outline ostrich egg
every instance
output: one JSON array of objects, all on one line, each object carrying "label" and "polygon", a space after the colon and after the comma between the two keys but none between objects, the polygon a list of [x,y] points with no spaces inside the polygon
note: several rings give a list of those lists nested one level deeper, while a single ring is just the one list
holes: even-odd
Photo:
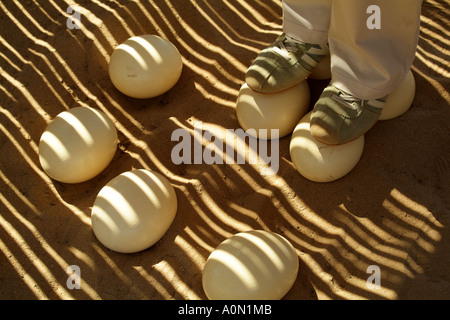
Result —
[{"label": "ostrich egg", "polygon": [[278,234],[262,230],[254,230],[235,234],[221,243],[210,255],[205,264],[202,275],[202,282],[205,294],[211,300],[277,300],[283,298],[293,285],[297,277],[299,265],[298,257],[292,244],[285,238]]},{"label": "ostrich egg", "polygon": [[179,79],[181,75],[183,65],[181,56],[178,50],[170,41],[155,35],[142,35],[132,37],[121,44],[115,49],[110,59],[109,66],[109,76],[114,86],[120,91],[126,95],[135,98],[143,99],[155,97],[166,92],[174,86]]},{"label": "ostrich egg", "polygon": [[290,154],[292,162],[299,173],[306,178],[315,182],[330,182],[341,178],[350,172],[358,163],[362,155],[364,147],[364,136],[344,144],[334,146],[321,143],[314,138],[310,132],[310,119],[311,111],[302,118],[302,119],[295,128],[290,141]]},{"label": "ostrich egg", "polygon": [[91,211],[91,221],[94,234],[103,245],[113,251],[124,253],[133,253],[145,250],[160,240],[170,227],[176,215],[177,209],[177,199],[175,191],[167,179],[159,173],[142,169],[136,169],[118,175],[102,188],[97,196]]},{"label": "ostrich egg", "polygon": [[[291,88],[276,94],[264,94],[253,91],[246,83],[240,89],[237,100],[236,107],[237,118],[240,125],[244,130],[254,129],[256,133],[256,138],[259,138],[261,130],[267,134],[267,139],[271,139],[271,129],[278,129],[278,137],[274,138],[281,138],[291,134],[297,123],[308,110],[310,101],[310,89],[306,80]],[[252,135],[251,131],[247,132]]]},{"label": "ostrich egg", "polygon": [[410,69],[405,78],[387,98],[380,117],[379,120],[389,120],[397,117],[407,112],[411,106],[413,102],[415,96],[416,86],[414,77]]},{"label": "ostrich egg", "polygon": [[39,144],[39,159],[42,167],[47,174],[52,178],[64,183],[78,183],[86,181],[96,176],[107,167],[113,158],[116,152],[118,139],[116,129],[112,121],[102,111],[88,107],[76,107],[60,113],[51,121],[41,136]]},{"label": "ostrich egg", "polygon": [[314,68],[308,78],[310,79],[317,80],[322,80],[331,79],[331,62],[330,55],[328,55],[322,59]]}]

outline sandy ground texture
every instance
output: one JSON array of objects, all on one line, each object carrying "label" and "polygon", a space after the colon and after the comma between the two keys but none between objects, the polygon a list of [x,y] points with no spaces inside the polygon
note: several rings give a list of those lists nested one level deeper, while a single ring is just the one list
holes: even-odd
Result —
[{"label": "sandy ground texture", "polygon": [[[420,39],[413,71],[417,84],[416,97],[410,110],[398,118],[378,123],[366,136],[364,154],[355,169],[342,179],[329,183],[313,183],[297,173],[289,154],[290,136],[279,140],[280,167],[276,175],[262,176],[259,164],[175,165],[171,160],[171,151],[177,142],[171,141],[171,133],[180,127],[193,132],[194,121],[202,121],[205,130],[239,129],[234,104],[246,70],[255,56],[281,32],[281,1],[208,0],[88,1],[0,1],[0,178],[0,299],[206,299],[202,286],[202,269],[208,256],[222,241],[239,232],[254,229],[270,230],[286,237],[296,249],[300,265],[297,280],[284,299],[450,299],[450,95],[449,40],[450,0],[424,1]],[[133,254],[121,254],[108,250],[95,238],[90,221],[91,208],[100,189],[116,175],[135,168],[151,169],[165,175],[175,189],[179,207],[171,228],[158,243],[145,251]],[[89,106],[104,111],[116,124],[120,141],[114,160],[101,174],[87,182],[70,185],[51,180],[42,170],[38,156],[39,139],[48,124],[59,112],[78,106]],[[184,65],[180,80],[170,91],[156,98],[143,100],[128,98],[114,88],[107,74],[109,58],[116,46],[132,35],[157,34],[171,41],[180,50]],[[66,286],[68,265],[80,266],[81,289],[71,289]],[[81,29],[68,29],[68,5],[77,6],[81,15]],[[381,276],[380,288],[367,286],[368,266],[378,265]],[[323,81],[310,81],[314,100],[324,85]]]}]

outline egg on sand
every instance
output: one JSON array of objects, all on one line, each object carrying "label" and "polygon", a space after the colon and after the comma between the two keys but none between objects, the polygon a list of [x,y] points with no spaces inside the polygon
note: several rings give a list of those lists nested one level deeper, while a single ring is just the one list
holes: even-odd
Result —
[{"label": "egg on sand", "polygon": [[331,79],[331,59],[330,55],[327,55],[315,66],[311,73],[308,77],[308,79],[318,80],[322,80]]},{"label": "egg on sand", "polygon": [[[264,94],[256,92],[249,87],[246,83],[242,86],[239,92],[236,104],[236,112],[238,121],[241,127],[251,135],[256,134],[255,138],[261,138],[261,133],[265,134],[264,138],[270,139],[282,138],[290,134],[298,122],[307,111],[309,107],[310,99],[310,89],[306,80],[291,88],[275,94]],[[273,129],[278,129],[278,135],[273,138],[271,134]]]},{"label": "egg on sand", "polygon": [[405,78],[387,98],[380,117],[379,120],[390,120],[400,116],[407,112],[411,106],[415,97],[416,85],[414,76],[411,70],[409,70]]},{"label": "egg on sand", "polygon": [[109,66],[109,76],[114,86],[120,91],[126,95],[135,98],[143,99],[155,97],[166,92],[174,86],[181,76],[183,63],[181,56],[177,48],[169,41],[156,35],[147,35],[133,36],[121,44],[115,49],[110,59]]},{"label": "egg on sand", "polygon": [[334,146],[321,143],[314,138],[310,132],[310,122],[311,111],[303,117],[294,130],[290,143],[290,154],[292,162],[299,173],[306,178],[315,182],[330,182],[341,178],[350,172],[358,163],[362,155],[364,147],[364,135],[348,143]]},{"label": "egg on sand", "polygon": [[47,174],[52,178],[64,183],[78,183],[86,181],[94,177],[106,168],[113,158],[117,148],[118,139],[116,129],[113,122],[102,111],[88,107],[76,107],[60,113],[51,121],[41,136],[39,144],[39,159],[42,167]]},{"label": "egg on sand", "polygon": [[278,234],[262,230],[253,230],[236,234],[222,242],[210,255],[205,264],[202,275],[202,282],[205,293],[210,300],[275,300],[283,298],[293,285],[297,277],[299,265],[298,257],[292,244],[285,238]]},{"label": "egg on sand", "polygon": [[122,253],[133,253],[147,249],[160,240],[170,227],[176,215],[177,209],[177,198],[174,189],[168,180],[162,175],[153,171],[142,169],[136,169],[118,175],[102,188],[97,196],[91,211],[91,221],[94,234],[101,243],[110,250]]}]

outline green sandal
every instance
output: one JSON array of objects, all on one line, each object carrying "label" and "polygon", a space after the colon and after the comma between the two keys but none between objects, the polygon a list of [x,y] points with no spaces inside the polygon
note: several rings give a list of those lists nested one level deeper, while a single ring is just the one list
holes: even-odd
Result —
[{"label": "green sandal", "polygon": [[385,103],[386,97],[380,99],[368,100],[364,100],[356,98],[342,91],[330,84],[323,92],[313,109],[310,120],[310,130],[311,134],[316,140],[329,145],[337,145],[349,142],[358,138],[367,132],[375,125],[379,118]]},{"label": "green sandal", "polygon": [[283,33],[278,37],[276,41],[262,51],[257,57],[249,68],[246,74],[246,82],[252,90],[262,93],[276,93],[285,90],[298,84],[307,78],[314,68],[329,52],[328,45],[311,44],[300,42],[290,37]]}]

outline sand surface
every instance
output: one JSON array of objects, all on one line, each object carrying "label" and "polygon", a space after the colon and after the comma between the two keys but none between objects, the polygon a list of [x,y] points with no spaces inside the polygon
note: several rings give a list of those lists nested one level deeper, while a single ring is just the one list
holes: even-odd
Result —
[{"label": "sand surface", "polygon": [[[170,153],[177,142],[171,141],[172,132],[180,127],[193,132],[194,121],[202,121],[205,130],[239,129],[235,108],[235,102],[247,68],[258,53],[281,32],[281,1],[208,0],[202,1],[169,0],[129,1],[28,1],[0,1],[0,201],[0,299],[206,299],[202,286],[202,269],[209,254],[225,239],[236,233],[252,229],[263,229],[279,233],[288,239],[296,249],[300,264],[298,279],[284,299],[450,299],[450,95],[449,41],[450,2],[446,0],[424,1],[420,40],[413,71],[417,84],[416,96],[410,110],[398,118],[378,123],[366,136],[364,153],[356,168],[340,180],[325,184],[312,182],[298,174],[289,156],[290,135],[279,141],[280,165],[277,175],[262,176],[260,164],[173,164]],[[111,251],[98,242],[92,230],[90,218],[91,208],[100,189],[117,174],[136,168],[152,169],[163,174],[175,188],[178,201],[177,215],[170,229],[158,243],[149,249],[135,254],[122,254]],[[114,160],[101,174],[87,182],[71,185],[52,180],[42,170],[38,156],[39,139],[49,122],[60,112],[78,106],[88,106],[102,110],[115,122],[120,141]],[[109,58],[116,46],[132,35],[157,34],[175,43],[183,58],[184,66],[180,81],[168,92],[154,99],[137,100],[124,96],[112,86],[107,71]],[[81,272],[81,290],[67,288],[68,265],[77,265]],[[81,16],[81,29],[70,29],[66,26],[68,5],[78,6]],[[367,286],[368,266],[377,265],[381,275],[380,288]],[[326,83],[310,80],[313,101]]]}]

